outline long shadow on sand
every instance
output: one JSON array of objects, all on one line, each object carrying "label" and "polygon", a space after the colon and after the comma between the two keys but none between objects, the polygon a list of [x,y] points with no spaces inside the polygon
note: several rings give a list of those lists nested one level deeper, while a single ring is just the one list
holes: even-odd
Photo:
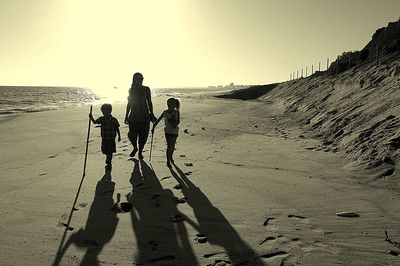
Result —
[{"label": "long shadow on sand", "polygon": [[86,224],[84,228],[71,235],[66,243],[58,253],[53,265],[59,265],[65,253],[71,244],[74,244],[80,248],[86,248],[86,252],[79,265],[99,265],[98,256],[101,252],[105,244],[111,240],[115,232],[119,220],[115,211],[111,211],[114,205],[113,194],[115,186],[115,183],[111,181],[111,172],[108,169],[96,186],[95,195],[93,202],[90,208]]},{"label": "long shadow on sand", "polygon": [[[224,216],[219,209],[212,205],[210,201],[200,188],[194,185],[179,167],[175,163],[174,165],[176,172],[171,168],[171,173],[181,186],[183,193],[187,199],[187,203],[193,208],[194,214],[198,222],[198,224],[192,222],[187,218],[185,219],[200,233],[206,235],[210,244],[222,247],[225,251],[229,259],[226,263],[234,265],[266,265],[255,252],[239,235],[229,222]],[[212,258],[213,254],[209,254],[208,257]]]},{"label": "long shadow on sand", "polygon": [[132,225],[136,240],[137,251],[134,258],[135,263],[142,265],[154,265],[160,263],[163,265],[199,265],[190,243],[184,222],[177,219],[172,219],[175,215],[181,216],[177,208],[177,203],[173,201],[174,197],[172,191],[168,189],[163,189],[158,178],[152,168],[143,161],[133,159],[134,167],[130,181],[132,185],[132,192],[127,196],[127,200],[132,204],[133,208],[130,213]]}]

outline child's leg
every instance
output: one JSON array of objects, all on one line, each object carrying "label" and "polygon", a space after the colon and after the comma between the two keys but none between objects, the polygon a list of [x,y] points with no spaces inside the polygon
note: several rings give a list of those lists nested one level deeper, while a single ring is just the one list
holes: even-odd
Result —
[{"label": "child's leg", "polygon": [[150,122],[144,122],[140,124],[139,135],[138,133],[139,141],[139,157],[142,158],[143,158],[142,151],[143,153],[143,150],[148,138],[150,126]]},{"label": "child's leg", "polygon": [[173,164],[174,161],[173,158],[173,154],[175,150],[175,148],[177,137],[171,137],[171,141],[170,156],[170,160]]},{"label": "child's leg", "polygon": [[130,155],[132,157],[134,157],[138,149],[137,147],[138,131],[137,124],[131,123],[129,123],[129,130],[128,137],[131,142],[133,146],[133,150]]},{"label": "child's leg", "polygon": [[173,143],[172,145],[173,138],[171,136],[167,135],[164,137],[166,137],[167,147],[166,151],[167,165],[170,166],[172,153],[171,155],[172,147]]}]

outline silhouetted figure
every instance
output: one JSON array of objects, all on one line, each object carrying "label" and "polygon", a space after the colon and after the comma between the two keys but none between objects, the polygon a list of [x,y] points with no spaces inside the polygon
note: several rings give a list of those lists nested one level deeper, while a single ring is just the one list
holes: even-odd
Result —
[{"label": "silhouetted figure", "polygon": [[212,245],[217,245],[225,249],[226,253],[229,257],[232,264],[235,265],[249,265],[260,266],[265,264],[255,252],[247,243],[243,241],[239,235],[229,222],[224,216],[219,209],[212,205],[207,196],[203,193],[199,187],[195,186],[176,164],[174,164],[177,174],[171,167],[170,170],[175,179],[181,184],[183,193],[187,198],[187,202],[192,208],[198,222],[198,224],[191,222],[191,220],[186,218],[199,233],[205,234],[208,238],[208,242]]},{"label": "silhouetted figure", "polygon": [[102,179],[97,183],[93,202],[90,208],[85,227],[80,229],[71,235],[67,242],[59,253],[53,265],[59,265],[63,256],[72,243],[81,248],[86,248],[86,252],[79,265],[101,265],[98,261],[98,256],[101,252],[105,244],[111,240],[116,230],[119,220],[116,212],[112,210],[114,206],[113,194],[115,186],[115,183],[111,181],[111,175],[109,170],[106,171]]},{"label": "silhouetted figure", "polygon": [[140,161],[133,159],[135,165],[130,180],[132,184],[132,191],[128,196],[128,200],[133,204],[133,210],[130,212],[134,234],[136,238],[137,247],[136,248],[138,252],[134,259],[136,264],[153,265],[160,263],[163,265],[189,265],[194,266],[199,265],[191,247],[186,228],[184,222],[173,222],[172,217],[180,215],[172,191],[168,189],[163,189],[158,178],[152,169],[142,160]]},{"label": "silhouetted figure", "polygon": [[166,156],[167,160],[167,165],[170,169],[172,163],[174,162],[173,157],[174,149],[175,151],[175,146],[179,131],[180,117],[180,113],[179,111],[180,107],[180,103],[178,99],[172,98],[168,98],[167,103],[168,109],[164,111],[154,124],[152,129],[152,133],[154,133],[154,129],[163,117],[165,126],[164,128],[165,136],[167,144]]},{"label": "silhouetted figure", "polygon": [[133,79],[131,87],[129,91],[128,101],[126,109],[125,122],[127,124],[129,124],[129,131],[128,136],[133,146],[133,150],[129,156],[134,157],[139,150],[139,160],[144,158],[142,154],[145,145],[149,134],[150,125],[150,121],[154,121],[155,119],[153,112],[153,105],[152,105],[150,88],[142,85],[143,81],[143,75],[140,73],[136,73],[133,75]]},{"label": "silhouetted figure", "polygon": [[106,165],[111,168],[112,159],[113,155],[116,151],[116,146],[115,139],[118,134],[118,141],[121,141],[120,131],[119,129],[120,125],[117,119],[111,115],[112,110],[112,106],[109,104],[104,104],[100,107],[103,114],[104,115],[95,120],[92,115],[93,114],[88,114],[93,123],[100,124],[101,130],[101,136],[102,140],[101,147],[102,153],[106,155]]}]

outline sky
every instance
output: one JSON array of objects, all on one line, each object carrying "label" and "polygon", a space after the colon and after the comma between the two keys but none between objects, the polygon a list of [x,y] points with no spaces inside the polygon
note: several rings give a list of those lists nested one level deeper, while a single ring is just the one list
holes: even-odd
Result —
[{"label": "sky", "polygon": [[199,87],[212,85],[241,84],[264,84],[282,81],[289,79],[289,73],[314,65],[314,70],[320,61],[323,71],[326,67],[326,59],[334,60],[340,54],[345,51],[362,49],[369,41],[375,30],[399,19],[400,1],[396,0],[150,0],[143,1],[134,0],[0,0],[0,85],[53,86],[69,86],[88,87],[95,91],[108,91],[115,87],[129,89],[133,73],[140,72],[144,75],[144,84],[152,88]]}]

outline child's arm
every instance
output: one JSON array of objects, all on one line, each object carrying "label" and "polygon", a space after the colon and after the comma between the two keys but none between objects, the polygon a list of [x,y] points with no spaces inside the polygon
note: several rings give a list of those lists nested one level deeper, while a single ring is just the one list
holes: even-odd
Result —
[{"label": "child's arm", "polygon": [[121,141],[121,137],[119,127],[117,127],[116,130],[118,137],[118,141]]},{"label": "child's arm", "polygon": [[163,112],[158,119],[154,122],[153,127],[151,131],[153,134],[154,132],[154,130],[155,128],[164,116],[164,112]]},{"label": "child's arm", "polygon": [[89,117],[92,122],[92,123],[97,124],[99,124],[99,122],[93,118],[92,114],[90,112]]},{"label": "child's arm", "polygon": [[153,112],[153,106],[152,102],[150,89],[147,86],[146,91],[146,96],[148,108],[149,108],[150,116],[151,121],[154,122],[156,120]]}]

